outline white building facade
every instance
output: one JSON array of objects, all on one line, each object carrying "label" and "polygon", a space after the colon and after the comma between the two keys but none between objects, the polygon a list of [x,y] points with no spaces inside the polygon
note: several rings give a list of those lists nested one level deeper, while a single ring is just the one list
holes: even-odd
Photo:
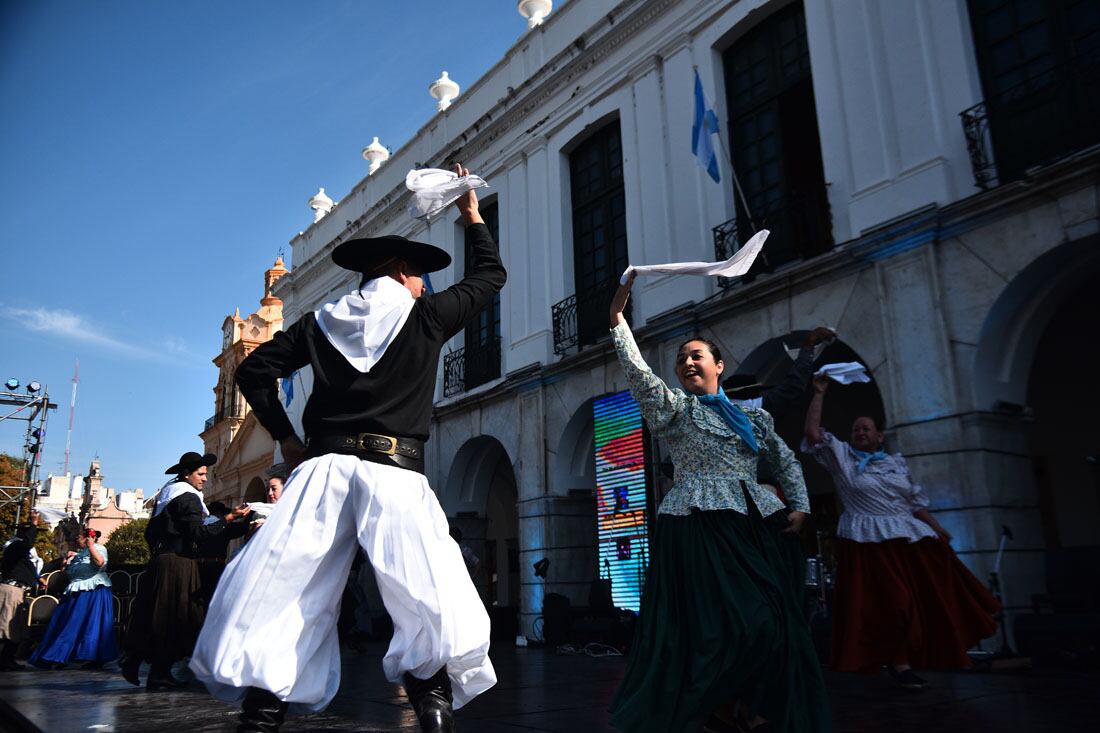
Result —
[{"label": "white building facade", "polygon": [[[992,567],[1003,525],[1013,531],[1001,572],[1009,613],[1029,607],[1032,594],[1044,592],[1049,551],[1090,544],[1100,513],[1096,475],[1085,459],[1100,447],[1100,432],[1084,418],[1098,405],[1080,358],[1063,359],[1063,347],[1080,349],[1095,330],[1100,274],[1098,121],[1093,3],[1068,1],[1029,17],[1023,2],[786,0],[573,0],[523,36],[496,65],[293,242],[294,272],[274,285],[288,324],[353,287],[355,277],[330,263],[331,249],[350,237],[393,233],[433,243],[454,255],[455,265],[432,278],[438,290],[460,278],[464,264],[462,230],[453,209],[429,224],[408,218],[405,172],[460,161],[490,182],[481,206],[498,237],[510,280],[492,308],[455,340],[441,370],[428,457],[428,476],[446,511],[482,558],[481,590],[490,604],[518,611],[519,633],[531,635],[545,594],[555,591],[584,606],[597,571],[591,398],[626,388],[606,335],[606,303],[624,265],[716,259],[763,225],[771,230],[766,262],[737,283],[688,277],[641,279],[634,288],[632,324],[647,360],[670,382],[675,347],[697,333],[720,344],[729,371],[752,373],[773,384],[787,364],[781,348],[818,324],[836,327],[840,340],[822,360],[861,359],[875,379],[864,391],[830,390],[825,425],[843,436],[856,414],[875,413],[886,422],[890,450],[903,452],[964,561],[983,579]],[[691,153],[695,70],[720,123],[720,183],[707,176]],[[819,529],[827,530],[839,510],[827,476],[806,465]],[[803,415],[794,415],[779,427],[795,448]],[[661,447],[652,443],[646,467],[655,486]],[[532,562],[550,559],[546,579],[533,576]],[[748,209],[733,187],[731,157]]]}]

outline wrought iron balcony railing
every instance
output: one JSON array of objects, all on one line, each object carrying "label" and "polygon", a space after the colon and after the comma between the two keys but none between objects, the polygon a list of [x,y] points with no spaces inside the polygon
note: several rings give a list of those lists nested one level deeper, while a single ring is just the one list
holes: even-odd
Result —
[{"label": "wrought iron balcony railing", "polygon": [[[568,353],[570,349],[578,349],[594,343],[602,336],[607,335],[608,327],[608,314],[611,300],[618,285],[616,281],[593,288],[591,291],[579,295],[571,295],[552,306],[552,319],[554,332],[554,353],[559,356]],[[632,302],[628,302],[624,315],[630,323],[632,315]]]},{"label": "wrought iron balcony railing", "polygon": [[[758,272],[770,272],[774,267],[799,259],[807,259],[832,248],[831,219],[824,191],[820,191],[816,194],[782,200],[763,211],[753,212],[761,227],[770,230],[768,241],[750,272],[740,278],[719,278],[719,285],[726,289],[740,280],[748,281]],[[713,228],[712,233],[716,260],[724,260],[733,256],[754,232],[741,230],[736,217]]]},{"label": "wrought iron balcony railing", "polygon": [[470,344],[446,355],[444,359],[444,396],[451,396],[474,388],[501,376],[501,337],[494,337],[488,343],[478,344]]},{"label": "wrought iron balcony railing", "polygon": [[1100,47],[1074,57],[1068,62],[1053,66],[995,94],[960,113],[976,187],[984,190],[1021,178],[1029,168],[1048,163],[1100,143]]},{"label": "wrought iron balcony railing", "polygon": [[552,306],[552,316],[554,340],[554,355],[563,355],[571,348],[578,346],[577,323],[577,295],[571,295]]}]

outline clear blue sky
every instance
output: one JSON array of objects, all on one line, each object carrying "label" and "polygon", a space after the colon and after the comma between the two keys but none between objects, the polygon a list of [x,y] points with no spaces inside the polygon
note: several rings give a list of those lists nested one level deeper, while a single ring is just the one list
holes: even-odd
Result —
[{"label": "clear blue sky", "polygon": [[[74,359],[81,361],[71,467],[81,473],[98,452],[108,487],[156,489],[182,451],[202,449],[197,435],[212,412],[221,321],[238,306],[245,315],[258,307],[263,273],[290,238],[313,220],[306,200],[321,186],[339,200],[367,173],[359,152],[374,136],[395,151],[436,112],[426,87],[445,69],[465,89],[486,72],[527,29],[512,0],[290,2],[286,0],[250,0],[185,2],[43,0],[0,3],[0,378],[46,382],[59,409],[51,415],[42,475],[61,472]],[[0,422],[0,450],[20,455],[23,423]]]}]

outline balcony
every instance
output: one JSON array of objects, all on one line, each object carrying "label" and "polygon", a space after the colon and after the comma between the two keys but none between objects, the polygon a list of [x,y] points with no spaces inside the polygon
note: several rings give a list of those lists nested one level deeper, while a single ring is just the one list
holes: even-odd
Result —
[{"label": "balcony", "polygon": [[[831,218],[823,190],[816,194],[790,198],[773,204],[766,210],[753,213],[761,223],[760,227],[771,231],[766,244],[750,272],[740,278],[718,278],[720,287],[727,288],[742,280],[749,282],[758,272],[770,272],[777,266],[800,259],[807,259],[831,249],[833,244],[831,232]],[[713,228],[712,233],[716,260],[721,261],[731,258],[755,232],[740,231],[736,217]]]},{"label": "balcony", "polygon": [[444,359],[444,396],[448,397],[475,388],[501,376],[501,337],[495,337],[485,344],[472,344],[447,354]]},{"label": "balcony", "polygon": [[1049,163],[1100,142],[1100,48],[1074,58],[1070,62],[1052,67],[996,94],[960,113],[976,187],[985,190],[1025,177],[1029,168]]},{"label": "balcony", "polygon": [[[565,355],[572,349],[578,350],[587,345],[594,344],[601,337],[607,335],[609,328],[609,311],[611,300],[618,286],[618,281],[597,287],[581,296],[572,295],[552,306],[552,318],[554,337],[554,354],[560,356]],[[624,314],[629,324],[632,319],[632,300],[628,305]]]},{"label": "balcony", "polygon": [[243,410],[239,408],[234,407],[223,410],[216,413],[205,421],[203,432],[204,432],[223,420],[229,418],[239,419],[244,417]]}]

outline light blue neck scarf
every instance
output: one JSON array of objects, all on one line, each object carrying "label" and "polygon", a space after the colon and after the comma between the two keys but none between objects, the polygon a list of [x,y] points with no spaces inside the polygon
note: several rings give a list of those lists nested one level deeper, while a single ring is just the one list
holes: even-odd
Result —
[{"label": "light blue neck scarf", "polygon": [[752,427],[751,421],[742,409],[732,403],[721,389],[717,394],[696,395],[700,402],[716,412],[731,429],[749,446],[754,453],[759,453],[759,448]]},{"label": "light blue neck scarf", "polygon": [[851,449],[859,459],[856,470],[858,474],[864,472],[869,462],[884,460],[889,457],[887,453],[880,449],[873,453],[859,450],[852,447]]}]

